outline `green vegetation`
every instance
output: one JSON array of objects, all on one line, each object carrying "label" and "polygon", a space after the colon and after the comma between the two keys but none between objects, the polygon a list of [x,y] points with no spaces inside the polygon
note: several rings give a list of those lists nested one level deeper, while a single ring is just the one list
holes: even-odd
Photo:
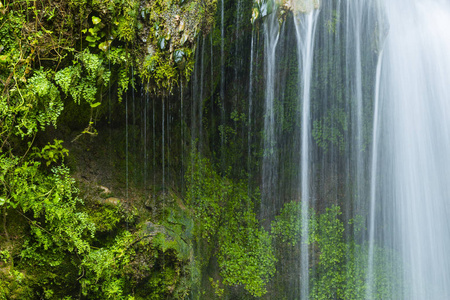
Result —
[{"label": "green vegetation", "polygon": [[253,209],[255,199],[251,199],[248,195],[248,187],[242,182],[234,183],[228,178],[219,176],[212,168],[208,160],[200,157],[192,152],[192,163],[186,177],[188,188],[186,196],[188,203],[193,209],[196,222],[196,236],[198,240],[202,238],[208,242],[202,251],[201,257],[204,265],[212,256],[216,256],[221,279],[217,282],[211,281],[216,287],[216,294],[221,293],[218,287],[222,284],[230,286],[241,285],[253,296],[261,296],[266,293],[266,284],[275,271],[275,259],[271,243],[271,236],[259,224]]},{"label": "green vegetation", "polygon": [[[314,276],[310,278],[311,282],[310,299],[365,299],[368,287],[366,282],[369,258],[367,244],[358,244],[351,240],[347,242],[344,237],[345,228],[344,223],[341,219],[341,212],[339,206],[332,206],[320,215],[311,211],[308,218],[309,228],[309,243],[310,255],[314,264]],[[373,277],[376,299],[391,299],[395,291],[400,290],[402,283],[397,274],[401,273],[401,265],[398,255],[392,250],[375,247],[374,252],[374,273]],[[297,202],[291,202],[286,204],[280,214],[272,223],[272,233],[278,245],[284,244],[280,249],[294,252],[300,240],[302,231],[301,204]],[[354,226],[356,231],[362,230],[361,225],[358,219],[348,221],[350,226]]]},{"label": "green vegetation", "polygon": [[[189,22],[196,25],[197,31],[211,26],[214,4],[210,1],[190,1],[189,6],[173,1],[150,1],[143,10],[138,1],[106,1],[98,0],[36,1],[21,0],[0,2],[0,153],[0,205],[2,223],[0,241],[0,299],[77,299],[85,297],[92,299],[150,299],[185,298],[189,295],[195,271],[191,244],[192,236],[185,228],[193,226],[189,214],[175,207],[167,208],[162,217],[153,223],[137,219],[132,211],[119,203],[79,198],[81,193],[64,162],[69,153],[55,128],[60,125],[60,117],[76,103],[82,116],[73,115],[68,118],[88,119],[82,134],[97,135],[94,124],[105,113],[104,94],[107,89],[113,90],[120,103],[123,93],[135,85],[131,72],[134,66],[145,66],[143,53],[156,49],[156,33],[149,28],[155,24],[155,20],[148,16],[146,10],[159,18],[159,27],[167,30],[176,28],[180,36],[170,42],[170,49],[157,49],[152,69],[134,68],[156,93],[178,83],[180,78],[189,79],[193,63],[192,49],[195,32],[167,23],[167,17],[176,18],[175,12],[179,13],[177,22]],[[135,45],[136,39],[149,40],[142,47],[145,51]],[[171,57],[174,50],[180,51],[176,63]],[[157,11],[165,15],[153,14]]]},{"label": "green vegetation", "polygon": [[324,152],[328,151],[330,147],[334,146],[341,154],[344,153],[346,145],[344,137],[348,132],[348,116],[342,109],[336,108],[335,110],[329,111],[327,115],[320,120],[315,120],[313,124],[312,135],[314,139],[318,146],[322,148]]}]

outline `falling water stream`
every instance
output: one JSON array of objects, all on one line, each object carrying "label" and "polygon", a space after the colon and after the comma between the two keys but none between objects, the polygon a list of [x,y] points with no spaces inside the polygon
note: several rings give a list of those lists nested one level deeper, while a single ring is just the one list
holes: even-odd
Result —
[{"label": "falling water stream", "polygon": [[365,178],[364,174],[365,166],[363,147],[364,142],[363,137],[363,110],[362,65],[362,54],[361,45],[364,33],[362,28],[363,24],[363,11],[365,7],[365,0],[357,0],[355,1],[347,1],[346,13],[347,17],[346,24],[347,39],[346,44],[347,76],[348,78],[346,90],[349,96],[348,97],[354,101],[354,107],[351,111],[352,125],[352,131],[355,133],[351,145],[351,155],[354,156],[355,162],[351,171],[355,174],[356,179],[354,193],[359,200],[355,202],[355,211],[360,212],[364,211],[365,187]]},{"label": "falling water stream", "polygon": [[225,167],[225,156],[224,152],[225,134],[224,130],[225,122],[225,49],[225,22],[224,1],[226,0],[221,0],[221,10],[220,8],[221,16],[221,43],[220,68],[221,72],[220,81],[220,105],[221,115],[220,122],[222,127],[221,140],[221,151],[220,149],[221,157],[221,165],[222,171]]},{"label": "falling water stream", "polygon": [[310,116],[310,98],[311,78],[313,59],[314,41],[316,22],[319,11],[313,9],[313,3],[311,3],[311,11],[306,14],[301,14],[295,18],[295,23],[298,45],[298,53],[301,68],[299,70],[301,81],[302,92],[300,101],[301,105],[301,163],[300,167],[301,173],[301,192],[302,214],[301,255],[300,259],[301,273],[301,299],[309,299],[309,259],[308,250],[309,228],[309,222],[308,213],[310,205],[310,170],[309,166],[310,162],[310,147],[311,139]]},{"label": "falling water stream", "polygon": [[254,69],[254,54],[255,34],[253,29],[252,31],[251,46],[250,59],[251,57],[250,64],[249,76],[250,82],[249,81],[248,104],[248,121],[247,144],[247,158],[248,156],[247,164],[247,168],[249,175],[248,181],[249,195],[250,193],[250,182],[252,178],[251,167],[251,145],[252,140],[251,136],[252,132],[252,121],[253,99],[253,81],[252,81]]},{"label": "falling water stream", "polygon": [[265,67],[265,78],[266,82],[265,87],[264,124],[264,145],[262,190],[262,212],[263,216],[268,216],[276,210],[275,202],[277,195],[276,187],[277,183],[278,157],[276,152],[275,154],[276,144],[275,127],[276,129],[274,105],[275,95],[275,82],[276,50],[280,34],[279,29],[277,16],[276,13],[269,15],[264,27],[265,41],[264,47],[265,55],[264,69]]},{"label": "falling water stream", "polygon": [[128,96],[129,95],[125,94],[125,113],[126,117],[125,122],[125,127],[126,135],[125,144],[126,162],[125,160],[126,168],[126,195],[126,199],[128,202],[129,196],[129,133],[128,114]]},{"label": "falling water stream", "polygon": [[372,143],[373,147],[372,153],[371,170],[370,196],[369,221],[369,232],[368,269],[365,279],[367,283],[366,298],[369,299],[373,296],[374,290],[374,244],[375,222],[375,203],[376,199],[375,197],[377,178],[376,173],[377,175],[378,151],[378,146],[377,141],[379,137],[379,111],[380,107],[379,98],[379,91],[381,72],[381,64],[383,57],[383,51],[381,51],[377,68],[376,79],[376,88],[374,113],[373,132],[373,139]]},{"label": "falling water stream", "polygon": [[433,0],[417,1],[390,0],[382,1],[389,26],[389,32],[386,39],[381,66],[378,117],[380,121],[375,129],[381,132],[374,137],[374,145],[380,145],[377,149],[377,170],[373,196],[374,232],[374,241],[397,248],[401,254],[406,291],[397,291],[396,299],[450,299],[450,223],[449,219],[450,175],[450,85],[447,81],[450,77],[450,4],[446,1]]},{"label": "falling water stream", "polygon": [[204,89],[204,67],[205,47],[205,43],[206,39],[207,38],[203,37],[202,42],[200,64],[200,85],[199,98],[198,109],[199,131],[199,142],[200,148],[202,144],[203,134],[202,130],[203,128],[202,124],[203,122],[203,113],[204,107],[203,109]]},{"label": "falling water stream", "polygon": [[[403,271],[398,276],[403,283],[390,295],[395,299],[450,299],[450,228],[448,199],[450,195],[450,97],[450,86],[446,80],[450,77],[450,30],[450,4],[444,1],[434,0],[420,1],[344,1],[344,18],[335,10],[336,22],[344,22],[342,35],[337,38],[345,38],[344,65],[334,65],[343,76],[345,103],[343,107],[349,112],[349,132],[345,149],[348,159],[342,163],[347,165],[349,192],[347,201],[354,201],[348,217],[360,214],[367,216],[367,232],[360,237],[360,241],[369,240],[366,299],[375,298],[375,247],[382,247],[399,253],[401,266],[392,260],[390,268]],[[311,85],[315,68],[314,61],[315,34],[320,9],[302,9],[294,18],[298,47],[300,122],[300,161],[299,172],[302,209],[302,236],[300,256],[300,292],[302,300],[309,298],[310,264],[308,245],[308,212],[311,206],[313,181],[311,177],[314,159],[312,141]],[[274,12],[266,17],[264,23],[264,71],[265,75],[264,134],[262,177],[262,215],[269,216],[279,189],[281,155],[277,144],[276,105],[278,95],[277,54],[282,28]],[[334,39],[339,32],[328,18],[329,26],[328,40]],[[332,55],[340,54],[337,46],[328,62],[336,63]],[[250,90],[251,102],[254,90]],[[252,41],[252,61],[254,53]],[[250,74],[254,72],[251,65]]]}]

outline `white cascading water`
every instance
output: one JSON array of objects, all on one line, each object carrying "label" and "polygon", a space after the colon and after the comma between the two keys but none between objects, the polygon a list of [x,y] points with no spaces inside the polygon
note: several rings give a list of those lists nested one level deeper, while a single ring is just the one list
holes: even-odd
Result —
[{"label": "white cascading water", "polygon": [[265,55],[264,69],[266,76],[264,116],[264,130],[265,134],[264,143],[264,150],[262,174],[262,189],[263,193],[262,206],[261,212],[264,217],[270,216],[272,212],[276,209],[277,186],[278,158],[275,152],[276,146],[275,125],[275,113],[274,109],[275,91],[276,48],[279,40],[279,26],[276,12],[268,16],[267,21],[264,25],[265,40],[264,49],[266,56]]},{"label": "white cascading water", "polygon": [[312,1],[308,7],[310,10],[308,13],[299,15],[295,17],[295,25],[298,43],[299,69],[299,78],[301,81],[302,92],[299,98],[301,109],[301,157],[300,161],[301,183],[301,210],[302,214],[301,218],[302,222],[301,247],[300,267],[301,299],[309,299],[309,257],[308,250],[309,228],[309,221],[308,214],[310,206],[310,166],[311,122],[310,112],[311,90],[311,82],[313,66],[314,37],[319,10],[314,9],[314,4]]},{"label": "white cascading water", "polygon": [[379,112],[380,108],[379,101],[379,89],[381,73],[381,64],[383,57],[383,51],[381,51],[379,57],[376,75],[376,84],[374,108],[373,135],[372,146],[373,144],[371,170],[370,204],[368,220],[369,222],[369,240],[368,259],[369,257],[366,279],[366,299],[372,299],[374,292],[374,262],[374,257],[375,215],[376,211],[375,207],[376,203],[376,189],[378,165],[378,151],[379,129],[379,119],[380,115]]},{"label": "white cascading water", "polygon": [[389,25],[389,30],[384,46],[379,82],[379,103],[378,114],[375,118],[378,133],[374,136],[376,172],[372,181],[374,190],[372,194],[372,223],[373,239],[399,251],[402,262],[404,289],[391,296],[396,299],[450,299],[450,2],[442,0],[382,0],[384,14]]},{"label": "white cascading water", "polygon": [[364,211],[365,187],[365,170],[363,146],[364,142],[363,133],[363,104],[362,69],[362,55],[361,44],[365,34],[362,27],[363,19],[363,12],[366,4],[364,0],[346,1],[346,17],[347,15],[346,26],[347,37],[346,46],[346,58],[347,62],[346,71],[348,78],[347,85],[348,100],[354,102],[351,114],[352,122],[352,129],[355,135],[352,139],[350,153],[354,156],[353,171],[355,175],[355,182],[354,193],[358,199],[355,204],[355,208],[356,213],[360,213]]}]

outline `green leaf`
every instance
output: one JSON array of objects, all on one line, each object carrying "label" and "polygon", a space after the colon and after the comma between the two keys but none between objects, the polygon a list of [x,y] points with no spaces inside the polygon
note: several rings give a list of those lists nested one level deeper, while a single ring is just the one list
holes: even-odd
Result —
[{"label": "green leaf", "polygon": [[100,23],[101,22],[101,18],[94,16],[92,16],[92,21],[94,25],[96,25]]},{"label": "green leaf", "polygon": [[96,37],[88,36],[86,37],[86,41],[91,42],[95,42],[100,38]]},{"label": "green leaf", "polygon": [[99,102],[94,103],[90,104],[91,107],[93,108],[97,107],[102,103]]},{"label": "green leaf", "polygon": [[89,28],[89,33],[90,33],[94,36],[96,37],[97,33],[99,30],[99,28],[97,27],[93,27],[95,28]]},{"label": "green leaf", "polygon": [[112,41],[110,40],[108,41],[106,41],[99,44],[98,48],[101,50],[106,52],[111,44]]}]

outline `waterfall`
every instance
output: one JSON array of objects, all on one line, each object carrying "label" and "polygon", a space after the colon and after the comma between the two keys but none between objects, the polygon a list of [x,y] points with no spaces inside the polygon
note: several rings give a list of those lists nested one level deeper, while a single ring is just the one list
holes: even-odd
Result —
[{"label": "waterfall", "polygon": [[350,149],[350,153],[354,161],[352,172],[355,178],[355,187],[353,193],[357,199],[354,210],[359,213],[364,212],[365,184],[365,165],[363,155],[364,142],[363,133],[363,105],[362,70],[361,45],[364,33],[362,27],[363,19],[364,1],[357,0],[355,1],[347,1],[346,40],[346,65],[347,83],[346,90],[351,106],[352,131],[354,136],[351,138]]},{"label": "waterfall", "polygon": [[226,117],[225,108],[225,52],[224,47],[225,49],[224,41],[225,43],[225,28],[224,1],[226,0],[221,0],[221,10],[220,8],[221,16],[221,43],[220,48],[221,46],[220,65],[220,107],[221,113],[220,122],[222,127],[221,140],[221,148],[220,152],[221,158],[221,167],[223,172],[225,166],[225,155],[224,151],[225,143],[225,128],[224,130],[225,122],[225,115]]},{"label": "waterfall", "polygon": [[[162,188],[164,192],[165,186],[165,150],[166,152],[165,145],[165,133],[166,135],[165,128],[165,97],[163,96],[161,100],[162,107],[161,124],[162,122],[161,130],[162,130],[161,134],[162,138],[161,147],[161,154],[162,160],[161,158],[162,172]],[[165,196],[163,199],[163,208],[164,206]]]},{"label": "waterfall", "polygon": [[201,47],[200,71],[200,85],[198,109],[198,116],[199,122],[198,126],[199,134],[199,143],[200,147],[202,145],[203,133],[203,113],[204,85],[204,67],[205,45],[205,37],[203,37]]},{"label": "waterfall", "polygon": [[[214,163],[230,181],[248,178],[248,194],[252,193],[258,184],[261,189],[260,221],[267,231],[285,204],[294,200],[301,206],[299,243],[281,249],[280,275],[268,289],[268,300],[281,292],[286,299],[307,299],[321,296],[328,299],[450,299],[450,229],[448,197],[450,193],[450,102],[446,99],[450,92],[450,86],[445,80],[450,77],[450,32],[450,5],[441,0],[353,0],[325,1],[288,1],[261,1],[261,16],[251,28],[245,21],[246,1],[237,0],[232,3],[238,13],[231,18],[226,11],[231,2],[220,0],[217,18],[220,29],[208,36],[198,35],[192,81],[179,81],[179,105],[170,93],[159,98],[146,96],[143,105],[144,184],[153,179],[153,186],[162,181],[162,188],[173,186],[176,162],[181,161],[181,176],[189,162],[185,155],[189,143]],[[310,219],[326,212],[332,205],[340,206],[344,214],[339,219],[344,225],[339,261],[323,262],[317,240],[311,240],[317,230]],[[134,146],[135,114],[134,94],[124,96],[126,140],[125,157],[126,197],[133,195],[132,176]],[[327,281],[327,262],[336,270],[340,288],[327,294],[316,287]],[[181,150],[177,153],[175,142],[178,134],[181,139]],[[363,220],[361,228],[351,222],[358,217]],[[179,107],[180,128],[176,130],[176,118]],[[224,167],[234,168],[228,175]],[[390,283],[394,276],[400,283]],[[240,118],[230,117],[236,112]]]},{"label": "waterfall", "polygon": [[384,47],[379,86],[379,121],[374,129],[378,131],[376,154],[377,171],[372,179],[374,192],[372,212],[373,216],[372,229],[374,242],[397,249],[401,255],[405,291],[397,291],[393,298],[400,299],[450,299],[450,223],[449,219],[450,173],[450,103],[448,99],[450,92],[448,80],[450,76],[450,31],[450,6],[447,2],[438,0],[414,1],[382,1],[389,26],[389,31]]},{"label": "waterfall", "polygon": [[308,213],[310,205],[310,154],[311,132],[310,103],[312,68],[313,60],[314,40],[316,23],[318,14],[318,10],[314,10],[308,13],[299,15],[295,19],[295,25],[297,37],[300,67],[299,69],[302,91],[300,100],[301,106],[301,163],[300,167],[301,177],[301,193],[302,213],[301,256],[300,260],[301,272],[301,299],[309,299],[309,257],[308,250],[309,228],[309,222]]},{"label": "waterfall", "polygon": [[374,291],[374,245],[375,223],[376,186],[377,180],[377,171],[378,155],[377,157],[378,150],[379,128],[379,112],[380,108],[379,97],[379,89],[381,73],[381,64],[383,56],[383,52],[381,51],[379,58],[377,69],[376,82],[375,109],[374,107],[373,137],[372,143],[373,147],[371,163],[371,172],[370,195],[370,204],[368,220],[369,222],[369,232],[368,267],[366,277],[367,288],[366,291],[366,298],[371,299]]},{"label": "waterfall", "polygon": [[264,64],[266,85],[265,86],[264,122],[264,150],[262,176],[262,193],[261,210],[263,216],[271,216],[276,209],[278,177],[278,157],[276,152],[275,119],[274,103],[275,93],[276,50],[280,34],[279,29],[277,13],[270,14],[264,26],[265,43],[264,45],[265,59]]},{"label": "waterfall", "polygon": [[126,170],[125,174],[126,178],[125,177],[126,184],[126,199],[128,202],[129,196],[129,126],[128,121],[129,123],[128,116],[128,96],[126,92],[125,97],[125,129],[126,133],[125,146],[126,160],[125,158]]},{"label": "waterfall", "polygon": [[253,99],[253,84],[254,62],[254,56],[253,51],[254,53],[255,35],[254,30],[252,30],[251,47],[250,58],[251,58],[250,62],[249,79],[248,105],[248,118],[247,123],[248,121],[247,144],[247,169],[249,174],[248,178],[249,192],[250,195],[250,182],[252,178],[252,169],[251,162],[252,164],[251,155],[251,144],[252,140],[251,136],[252,132],[252,121]]},{"label": "waterfall", "polygon": [[[249,46],[248,94],[240,80],[245,61],[240,55],[241,28],[246,28],[240,14],[245,1],[235,1],[237,14],[234,20],[234,47],[227,47],[226,2],[222,0],[220,4],[220,41],[217,45],[220,58],[213,51],[213,40],[199,37],[192,86],[191,136],[199,138],[199,147],[207,140],[209,132],[202,128],[204,97],[210,96],[209,113],[212,117],[211,126],[220,136],[220,166],[224,167],[226,141],[224,129],[228,115],[235,109],[242,94],[248,95],[247,117],[248,126],[246,150],[248,172],[255,165],[251,179],[260,180],[261,194],[260,218],[266,229],[287,201],[301,200],[301,239],[295,259],[299,266],[290,284],[300,290],[288,294],[292,298],[309,299],[315,291],[320,254],[310,240],[314,228],[310,228],[309,217],[312,212],[320,214],[333,204],[340,205],[345,211],[342,221],[345,225],[345,252],[335,264],[344,270],[340,276],[355,286],[354,298],[443,299],[450,298],[450,222],[448,218],[450,207],[446,204],[450,189],[450,104],[446,99],[450,92],[446,79],[450,77],[450,32],[450,5],[440,0],[347,0],[322,2],[319,9],[318,1],[259,1],[260,22],[252,28]],[[252,149],[259,140],[261,157],[252,156]],[[350,222],[359,217],[366,222],[360,227]],[[234,60],[234,76],[226,67]],[[209,41],[211,45],[209,55],[205,47]],[[220,65],[214,74],[213,63]],[[228,59],[233,51],[237,58]],[[298,57],[292,59],[292,48]],[[392,277],[400,282],[390,282]],[[238,132],[237,122],[233,131]],[[257,132],[262,132],[260,141]],[[333,291],[338,299],[339,292]]]}]

